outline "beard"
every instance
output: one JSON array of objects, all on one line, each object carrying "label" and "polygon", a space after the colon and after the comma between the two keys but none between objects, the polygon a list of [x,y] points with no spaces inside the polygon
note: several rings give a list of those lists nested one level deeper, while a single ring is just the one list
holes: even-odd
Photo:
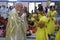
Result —
[{"label": "beard", "polygon": [[20,13],[20,11],[17,11],[17,13]]}]

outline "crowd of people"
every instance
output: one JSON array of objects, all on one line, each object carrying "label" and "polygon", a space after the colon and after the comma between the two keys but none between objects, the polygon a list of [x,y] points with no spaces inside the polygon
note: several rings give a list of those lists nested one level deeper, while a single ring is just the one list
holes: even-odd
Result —
[{"label": "crowd of people", "polygon": [[[49,12],[45,11],[47,12],[44,12],[43,7],[40,3],[38,6],[38,10],[37,8],[38,12],[37,10],[36,14],[34,13],[31,14],[30,19],[30,25],[31,25],[37,29],[36,34],[36,40],[52,40],[51,37],[52,36],[56,37],[55,38],[55,40],[59,40],[59,34],[60,36],[59,32],[60,30],[59,31],[60,27],[60,26],[56,21],[57,11],[55,9],[55,4],[53,3],[51,3],[49,9],[50,7],[50,11]],[[59,30],[56,35],[54,35],[55,33],[56,28],[58,30]]]},{"label": "crowd of people", "polygon": [[2,18],[7,19],[8,18],[8,14],[13,8],[13,6],[7,7],[5,5],[1,5],[3,6],[0,6],[0,17],[4,17]]},{"label": "crowd of people", "polygon": [[0,37],[5,37],[6,35],[6,29],[8,17],[9,14],[8,13],[13,9],[11,5],[9,8],[4,5],[3,5],[1,6],[0,7]]},{"label": "crowd of people", "polygon": [[[42,4],[39,4],[38,6],[38,10],[36,6],[34,11],[33,13],[33,9],[31,13],[30,14],[27,10],[27,7],[22,7],[24,6],[20,3],[16,3],[15,6],[16,7],[8,7],[10,8],[3,6],[5,5],[0,6],[0,16],[4,18],[4,19],[8,19],[8,21],[6,29],[6,40],[25,40],[26,39],[27,29],[30,33],[30,35],[33,34],[29,31],[32,29],[29,29],[29,25],[30,26],[37,29],[35,29],[36,36],[36,40],[47,40],[51,39],[51,36],[55,36],[54,33],[56,28],[59,30],[56,35],[55,40],[59,40],[60,38],[59,39],[60,35],[59,32],[60,34],[60,27],[59,23],[58,25],[56,21],[57,11],[55,9],[55,4],[52,4],[51,2],[49,9],[50,7],[50,11],[48,13],[47,11],[47,7],[45,12],[43,9],[43,8]],[[29,35],[29,34],[28,33],[28,35]]]}]

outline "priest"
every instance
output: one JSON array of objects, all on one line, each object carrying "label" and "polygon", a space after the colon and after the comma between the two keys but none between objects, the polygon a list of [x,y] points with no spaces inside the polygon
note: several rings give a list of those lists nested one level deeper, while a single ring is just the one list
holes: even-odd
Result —
[{"label": "priest", "polygon": [[24,15],[23,10],[23,5],[21,3],[17,3],[16,2],[15,7],[10,13],[9,11],[8,22],[6,29],[6,40],[26,40],[26,33],[27,27],[27,23],[25,17],[26,19],[26,15]]}]

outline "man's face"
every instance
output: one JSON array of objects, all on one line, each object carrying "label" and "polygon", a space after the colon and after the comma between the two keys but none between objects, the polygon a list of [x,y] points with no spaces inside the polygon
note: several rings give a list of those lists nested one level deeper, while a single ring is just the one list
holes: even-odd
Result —
[{"label": "man's face", "polygon": [[54,10],[54,7],[52,7],[52,10]]},{"label": "man's face", "polygon": [[55,10],[55,6],[52,6],[50,7],[52,11]]},{"label": "man's face", "polygon": [[22,9],[22,7],[18,5],[17,7],[16,5],[16,10],[19,11],[23,10]]}]

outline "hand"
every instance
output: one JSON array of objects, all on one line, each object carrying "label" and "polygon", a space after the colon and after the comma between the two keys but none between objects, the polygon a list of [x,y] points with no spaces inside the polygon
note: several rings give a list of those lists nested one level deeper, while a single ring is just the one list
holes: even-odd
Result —
[{"label": "hand", "polygon": [[39,26],[41,28],[45,27],[44,26],[44,24],[40,23]]},{"label": "hand", "polygon": [[58,24],[54,26],[58,28],[59,27],[60,27]]}]

